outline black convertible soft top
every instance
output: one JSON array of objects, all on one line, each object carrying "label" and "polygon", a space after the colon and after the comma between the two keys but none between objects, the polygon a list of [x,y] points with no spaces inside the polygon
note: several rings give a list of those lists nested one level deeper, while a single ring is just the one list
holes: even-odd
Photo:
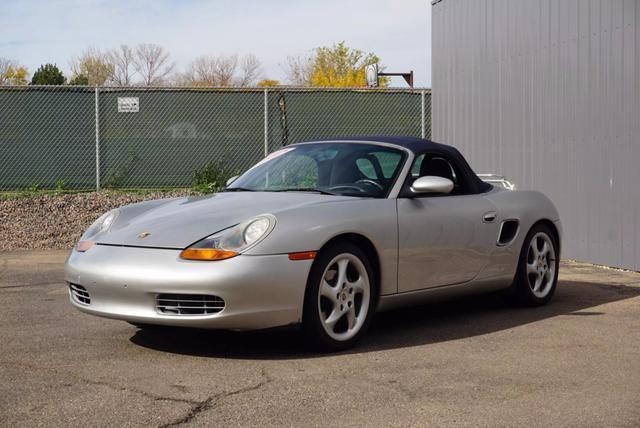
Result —
[{"label": "black convertible soft top", "polygon": [[479,178],[472,169],[464,157],[455,147],[415,137],[395,136],[349,136],[344,137],[325,139],[317,141],[361,141],[378,142],[392,144],[403,147],[411,151],[416,155],[420,155],[425,153],[445,155],[457,164],[460,173],[464,175],[464,179],[470,188],[471,193],[482,193],[490,190],[492,186]]}]

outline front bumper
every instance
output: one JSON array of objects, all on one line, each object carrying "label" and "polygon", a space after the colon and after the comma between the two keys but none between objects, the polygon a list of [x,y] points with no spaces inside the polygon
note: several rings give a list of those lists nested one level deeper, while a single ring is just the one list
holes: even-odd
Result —
[{"label": "front bumper", "polygon": [[[86,313],[138,323],[236,330],[250,330],[282,326],[301,322],[305,287],[312,260],[291,261],[286,254],[257,256],[243,255],[220,261],[192,261],[180,259],[178,250],[124,247],[97,245],[83,253],[72,251],[65,265],[65,281],[85,287],[90,296],[90,304],[83,304],[71,298],[71,303],[77,308]],[[161,313],[156,307],[158,294],[202,294],[219,296],[225,303],[224,309],[218,313],[202,315],[176,315]]]}]

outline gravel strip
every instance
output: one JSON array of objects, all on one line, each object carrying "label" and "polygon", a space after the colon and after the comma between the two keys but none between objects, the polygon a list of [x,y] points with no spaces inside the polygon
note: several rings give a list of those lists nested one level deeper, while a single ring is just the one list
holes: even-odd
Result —
[{"label": "gravel strip", "polygon": [[51,194],[4,199],[0,199],[0,251],[26,250],[37,249],[63,249],[73,247],[86,228],[102,214],[107,211],[124,205],[147,200],[189,195],[190,190],[178,190],[167,192],[134,193],[107,191],[98,192],[55,195]]}]

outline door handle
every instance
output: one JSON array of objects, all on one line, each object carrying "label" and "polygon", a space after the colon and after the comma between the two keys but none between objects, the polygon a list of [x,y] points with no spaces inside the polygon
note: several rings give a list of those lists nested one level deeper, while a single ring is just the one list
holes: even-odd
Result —
[{"label": "door handle", "polygon": [[488,212],[484,214],[482,220],[483,222],[488,223],[494,222],[497,216],[496,212]]}]

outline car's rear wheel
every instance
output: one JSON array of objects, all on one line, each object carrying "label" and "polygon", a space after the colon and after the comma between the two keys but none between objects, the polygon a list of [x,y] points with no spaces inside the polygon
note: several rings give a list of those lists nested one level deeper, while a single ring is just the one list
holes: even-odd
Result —
[{"label": "car's rear wheel", "polygon": [[306,340],[313,346],[326,350],[339,350],[348,348],[358,341],[365,333],[373,317],[375,297],[375,280],[371,266],[364,252],[352,243],[340,243],[331,246],[320,252],[313,265],[308,279],[303,312],[303,326]]},{"label": "car's rear wheel", "polygon": [[537,306],[545,304],[552,298],[556,288],[559,268],[558,245],[555,235],[547,225],[537,223],[528,233],[522,247],[516,276],[513,287],[513,296],[516,303],[528,306]]}]

